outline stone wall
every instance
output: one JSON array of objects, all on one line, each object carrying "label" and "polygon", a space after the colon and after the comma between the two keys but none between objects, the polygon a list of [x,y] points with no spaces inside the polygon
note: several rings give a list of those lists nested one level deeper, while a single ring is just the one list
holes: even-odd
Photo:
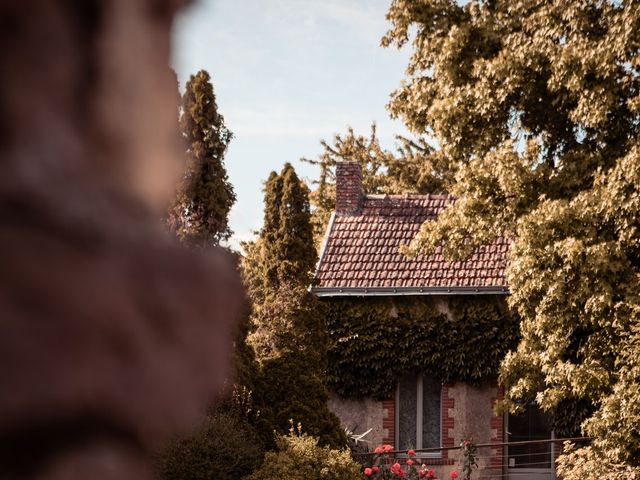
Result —
[{"label": "stone wall", "polygon": [[[455,407],[450,413],[453,418],[453,427],[449,429],[448,436],[453,437],[454,445],[459,445],[462,440],[469,439],[476,444],[484,444],[502,442],[503,426],[503,418],[494,414],[493,407],[500,392],[498,386],[494,383],[476,387],[461,383],[457,383],[449,388],[449,395],[454,399]],[[483,471],[483,478],[491,478],[494,474],[498,479],[501,472],[501,465],[499,453],[486,448],[478,450],[478,468]],[[497,457],[494,459],[487,458],[489,455]],[[460,454],[456,452],[456,457],[460,458]]]},{"label": "stone wall", "polygon": [[387,414],[383,406],[383,402],[370,399],[356,400],[343,399],[333,394],[329,402],[329,409],[340,418],[342,425],[357,434],[363,433],[371,427],[372,430],[365,438],[367,445],[371,451],[378,445],[384,442],[389,433],[383,426],[383,422]]}]

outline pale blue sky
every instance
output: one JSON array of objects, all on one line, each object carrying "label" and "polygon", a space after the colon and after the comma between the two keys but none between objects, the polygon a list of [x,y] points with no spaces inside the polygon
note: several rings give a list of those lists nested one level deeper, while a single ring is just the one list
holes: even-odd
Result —
[{"label": "pale blue sky", "polygon": [[303,178],[313,178],[317,174],[314,168],[299,161],[300,157],[315,158],[321,153],[320,139],[330,140],[335,133],[343,133],[349,124],[359,133],[367,134],[371,123],[375,120],[383,146],[391,148],[394,144],[394,133],[407,133],[400,121],[391,121],[385,107],[390,94],[401,82],[410,52],[380,48],[380,39],[388,27],[385,16],[390,0],[201,0],[180,16],[175,26],[173,63],[182,85],[190,74],[204,68],[211,73],[220,111],[234,136],[225,160],[230,179],[239,198],[231,213],[231,225],[235,233],[232,245],[251,237],[251,232],[260,228],[262,221],[262,184],[271,170],[280,170],[285,162],[291,162]]}]

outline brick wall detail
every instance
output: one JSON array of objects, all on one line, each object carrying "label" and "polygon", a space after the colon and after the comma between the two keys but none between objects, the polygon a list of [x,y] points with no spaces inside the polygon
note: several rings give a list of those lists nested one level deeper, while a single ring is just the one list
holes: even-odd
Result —
[{"label": "brick wall detail", "polygon": [[396,405],[395,394],[390,399],[382,401],[383,411],[384,411],[383,422],[383,430],[385,431],[385,435],[383,439],[383,443],[389,444],[395,447],[396,441],[395,424],[396,426]]},{"label": "brick wall detail", "polygon": [[336,201],[335,210],[337,214],[357,214],[361,212],[363,201],[362,174],[362,166],[357,162],[339,161],[336,165]]},{"label": "brick wall detail", "polygon": [[[505,442],[504,423],[504,415],[496,415],[494,414],[490,421],[490,427],[492,432],[491,443],[497,444],[500,443]],[[506,452],[506,447],[497,447],[491,449],[491,457],[490,468],[499,470],[503,468],[503,457]],[[495,390],[496,394],[491,400],[492,409],[498,401],[504,400],[504,388],[498,385],[496,380],[492,386]]]},{"label": "brick wall detail", "polygon": [[[455,400],[450,394],[450,390],[453,385],[447,384],[442,385],[442,393],[441,402],[442,400],[441,413],[442,417],[441,421],[442,429],[441,433],[442,437],[442,447],[451,447],[455,446],[454,443],[453,431],[455,423],[455,415],[454,411],[455,407]],[[445,449],[442,453],[442,460],[445,461],[449,458],[449,451]]]}]

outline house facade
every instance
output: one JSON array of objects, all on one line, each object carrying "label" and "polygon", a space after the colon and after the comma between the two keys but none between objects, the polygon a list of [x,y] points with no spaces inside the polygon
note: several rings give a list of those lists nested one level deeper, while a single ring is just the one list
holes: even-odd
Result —
[{"label": "house facade", "polygon": [[[430,450],[422,453],[423,461],[436,470],[441,478],[461,466],[460,450],[453,449],[464,439],[472,439],[475,444],[500,444],[504,442],[550,438],[552,429],[533,407],[524,416],[510,417],[494,413],[494,405],[503,397],[495,373],[487,375],[487,369],[498,362],[492,342],[498,338],[501,348],[509,338],[505,330],[513,327],[513,318],[496,316],[494,320],[483,318],[480,331],[466,334],[471,321],[462,317],[475,310],[475,303],[486,305],[504,305],[508,290],[505,278],[508,242],[504,237],[480,248],[464,261],[449,263],[438,250],[433,255],[408,258],[398,251],[417,234],[422,223],[433,219],[455,199],[447,195],[366,195],[362,190],[362,171],[358,162],[339,162],[336,169],[336,207],[329,223],[311,291],[329,305],[357,304],[364,308],[370,304],[383,309],[388,320],[380,319],[393,334],[403,336],[397,344],[408,345],[416,338],[416,344],[449,345],[454,360],[438,352],[408,356],[399,349],[397,359],[378,350],[362,337],[366,330],[343,326],[357,324],[352,310],[342,308],[330,323],[329,371],[333,372],[335,391],[329,406],[347,428],[357,432],[371,431],[366,437],[371,447],[385,442],[400,450],[411,448]],[[553,478],[553,453],[549,445],[532,447],[520,446],[485,448],[477,454],[481,478],[528,478],[540,480]],[[359,375],[367,382],[367,358],[379,359],[395,372],[393,386],[367,394]],[[486,341],[487,353],[465,363],[465,352],[474,349]],[[405,311],[432,312],[422,318],[417,313],[408,324]],[[349,348],[356,352],[351,362],[340,357]],[[407,327],[393,329],[395,319]],[[367,329],[378,328],[367,318]],[[349,368],[358,370],[349,378]]]}]

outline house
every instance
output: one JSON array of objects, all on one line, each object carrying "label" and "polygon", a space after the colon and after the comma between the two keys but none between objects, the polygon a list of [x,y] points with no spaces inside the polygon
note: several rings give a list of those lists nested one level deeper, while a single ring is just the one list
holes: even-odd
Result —
[{"label": "house", "polygon": [[[464,320],[459,313],[461,303],[470,311],[475,303],[504,305],[508,290],[505,277],[508,242],[504,237],[477,250],[464,262],[448,262],[440,252],[411,259],[399,253],[399,247],[413,239],[423,222],[432,220],[455,199],[447,195],[365,195],[362,190],[362,171],[358,162],[338,162],[336,170],[336,207],[328,225],[311,292],[331,307],[357,301],[361,307],[387,305],[381,325],[397,318],[419,337],[422,331],[433,345],[449,342],[452,353],[466,339],[464,331],[451,335]],[[448,448],[458,446],[463,439],[471,437],[476,445],[551,438],[549,423],[534,407],[519,417],[496,415],[493,408],[502,395],[496,376],[497,359],[493,360],[491,374],[485,369],[476,374],[473,369],[494,353],[491,342],[517,323],[512,314],[510,327],[497,315],[495,320],[483,318],[482,328],[464,349],[480,351],[481,355],[465,363],[463,349],[451,363],[439,352],[435,362],[431,362],[429,353],[410,358],[390,356],[386,368],[396,372],[393,388],[367,393],[366,383],[359,382],[358,376],[384,379],[378,366],[367,371],[369,358],[377,358],[375,349],[362,338],[365,329],[355,330],[352,310],[343,307],[329,323],[331,342],[328,366],[340,393],[332,396],[330,407],[346,427],[361,432],[372,429],[367,437],[371,446],[386,442],[399,450],[411,448],[433,449],[424,453],[424,461],[437,470],[441,477],[460,465],[460,451]],[[479,451],[481,478],[529,478],[539,480],[554,478],[552,453],[548,443],[532,446],[495,447]],[[409,301],[411,308],[424,304],[436,312],[407,324],[407,315],[398,313]],[[358,353],[352,360],[339,358],[351,342]],[[455,378],[472,378],[478,381],[460,381]],[[398,370],[398,364],[407,365],[406,371]],[[368,317],[367,328],[376,330]],[[415,338],[410,334],[400,344]],[[344,369],[344,383],[339,377]],[[443,383],[438,377],[450,379]]]}]

